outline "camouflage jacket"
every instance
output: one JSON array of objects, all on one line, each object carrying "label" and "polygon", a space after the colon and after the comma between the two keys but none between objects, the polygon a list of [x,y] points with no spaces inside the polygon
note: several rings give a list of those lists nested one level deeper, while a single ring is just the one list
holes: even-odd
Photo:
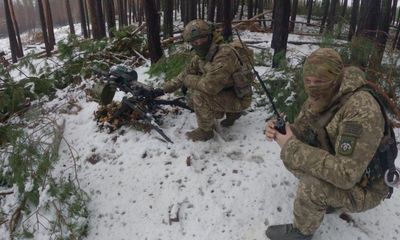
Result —
[{"label": "camouflage jacket", "polygon": [[[330,183],[339,188],[344,189],[348,189],[352,188],[361,181],[364,173],[378,148],[384,132],[384,118],[378,103],[371,94],[365,91],[357,91],[351,95],[326,126],[325,131],[333,152],[329,152],[327,148],[323,146],[311,146],[309,143],[314,136],[309,136],[314,131],[309,131],[317,121],[320,116],[313,115],[308,109],[309,102],[306,101],[299,115],[291,127],[295,136],[289,139],[281,151],[281,157],[286,167],[290,169],[299,171]],[[342,82],[338,94],[333,98],[332,102],[366,84],[363,72],[357,68],[353,67],[349,67],[344,69]],[[387,189],[381,189],[383,192]]]},{"label": "camouflage jacket", "polygon": [[233,91],[233,81],[232,74],[239,70],[241,66],[239,61],[232,48],[225,44],[218,44],[213,43],[204,61],[199,57],[197,55],[193,57],[190,64],[175,78],[165,83],[162,89],[166,92],[174,92],[184,85],[190,89],[200,91],[212,95],[216,95],[223,90],[229,90]]}]

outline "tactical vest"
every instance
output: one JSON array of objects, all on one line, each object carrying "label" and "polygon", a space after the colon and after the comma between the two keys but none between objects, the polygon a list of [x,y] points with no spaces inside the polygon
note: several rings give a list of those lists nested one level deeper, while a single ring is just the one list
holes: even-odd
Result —
[{"label": "tactical vest", "polygon": [[311,127],[306,134],[308,139],[299,139],[306,142],[310,145],[326,150],[332,154],[336,154],[334,145],[331,142],[326,127],[331,121],[335,115],[353,94],[359,91],[365,91],[371,94],[379,104],[385,122],[384,131],[384,135],[380,142],[379,146],[368,166],[364,173],[362,180],[357,184],[363,187],[368,187],[376,181],[385,177],[385,182],[390,188],[387,198],[390,198],[394,188],[389,184],[399,179],[399,174],[396,170],[395,161],[398,151],[394,132],[386,113],[382,98],[371,88],[366,85],[359,88],[354,91],[344,95],[332,103],[328,109],[320,115],[313,126]]}]

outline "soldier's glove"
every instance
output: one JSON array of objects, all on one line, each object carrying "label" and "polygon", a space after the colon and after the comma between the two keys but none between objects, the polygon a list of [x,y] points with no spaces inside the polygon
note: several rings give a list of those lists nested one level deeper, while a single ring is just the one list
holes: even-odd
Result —
[{"label": "soldier's glove", "polygon": [[183,82],[186,87],[190,89],[197,89],[197,86],[201,77],[197,75],[194,75],[190,74],[188,75],[184,78]]},{"label": "soldier's glove", "polygon": [[152,92],[152,97],[155,98],[161,96],[165,94],[164,90],[160,88],[155,88],[157,89],[153,89]]}]

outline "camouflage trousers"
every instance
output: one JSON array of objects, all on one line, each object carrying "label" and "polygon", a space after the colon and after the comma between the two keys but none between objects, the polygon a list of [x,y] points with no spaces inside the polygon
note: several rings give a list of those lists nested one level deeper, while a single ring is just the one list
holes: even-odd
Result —
[{"label": "camouflage trousers", "polygon": [[197,119],[198,127],[203,130],[208,131],[212,130],[214,120],[219,113],[227,113],[240,112],[244,110],[250,106],[251,102],[251,96],[247,96],[241,99],[237,97],[233,90],[226,90],[222,91],[216,95],[211,95],[198,91],[192,91],[192,103]]},{"label": "camouflage trousers", "polygon": [[382,189],[388,189],[387,187],[381,186],[385,184],[382,180],[377,182],[366,188],[363,188],[357,185],[351,189],[347,190],[340,189],[329,183],[307,175],[301,175],[294,204],[294,226],[298,228],[303,234],[313,234],[319,227],[322,221],[328,206],[348,212],[361,212],[376,207],[387,195],[388,191],[382,192]]}]

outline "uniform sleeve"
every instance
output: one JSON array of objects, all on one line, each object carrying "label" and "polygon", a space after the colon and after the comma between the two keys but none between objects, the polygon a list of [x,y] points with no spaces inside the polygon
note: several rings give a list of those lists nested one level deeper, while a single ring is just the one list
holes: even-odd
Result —
[{"label": "uniform sleeve", "polygon": [[182,87],[184,83],[184,79],[189,75],[195,75],[199,73],[199,60],[197,56],[194,56],[191,61],[179,75],[169,81],[164,83],[163,88],[164,92],[170,93],[175,91]]},{"label": "uniform sleeve", "polygon": [[335,156],[322,149],[313,147],[302,142],[295,137],[290,138],[281,151],[281,157],[286,167],[290,169],[303,171],[305,173],[330,183],[339,188],[344,189],[349,189],[355,186],[361,179],[367,167],[378,147],[383,136],[384,126],[384,120],[379,105],[373,97],[368,92],[359,92],[352,96],[338,113],[339,121],[335,143]]},{"label": "uniform sleeve", "polygon": [[222,90],[233,86],[232,74],[237,71],[240,65],[235,54],[231,48],[227,47],[221,47],[214,58],[211,66],[206,73],[197,79],[193,78],[193,82],[196,80],[196,84],[192,87],[202,92],[212,95],[216,95]]}]

